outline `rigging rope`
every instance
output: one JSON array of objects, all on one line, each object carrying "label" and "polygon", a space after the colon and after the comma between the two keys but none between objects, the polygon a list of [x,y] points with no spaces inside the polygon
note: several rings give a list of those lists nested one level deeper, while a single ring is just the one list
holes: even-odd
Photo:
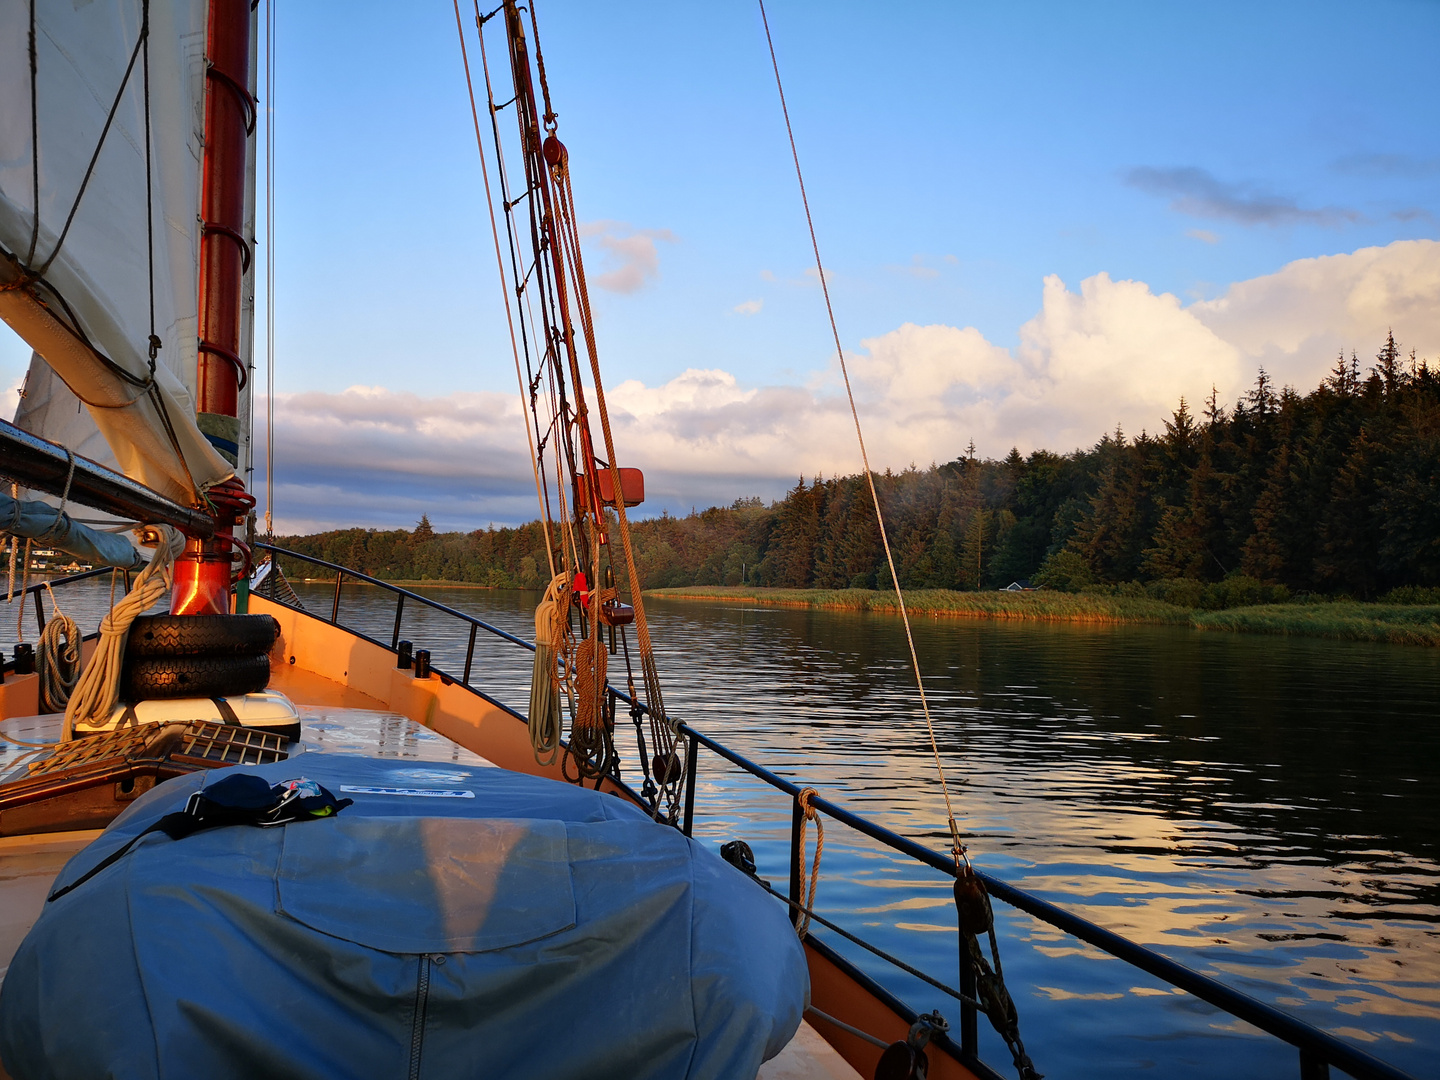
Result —
[{"label": "rigging rope", "polygon": [[619,468],[600,369],[589,296],[583,266],[567,153],[562,147],[550,168],[559,196],[559,229],[562,246],[568,254],[582,330],[589,359],[612,487],[622,549],[624,553],[642,669],[656,758],[665,763],[665,773],[656,777],[658,783],[670,796],[674,808],[681,778],[670,765],[677,762],[677,728],[666,716],[652,642],[645,613],[640,579],[628,523]]},{"label": "rigging rope", "polygon": [[[497,263],[497,269],[511,343],[515,369],[522,403],[526,397],[525,381],[521,371],[519,349],[508,292],[488,170],[478,118],[478,114],[459,7],[459,0],[453,0],[456,22],[472,115]],[[527,420],[526,431],[537,494],[542,514],[547,524],[546,552],[552,581],[557,575],[552,543],[549,538],[550,517],[541,479],[534,435]]]},{"label": "rigging rope", "polygon": [[274,124],[276,0],[266,0],[266,171],[265,186],[266,250],[266,493],[265,532],[267,537],[273,537],[274,473],[274,449],[275,309],[275,182],[274,158],[275,142]]},{"label": "rigging rope", "polygon": [[952,854],[958,870],[963,861],[968,867],[968,858],[960,836],[929,707],[907,610],[896,570],[881,506],[870,465],[860,422],[821,258],[779,70],[763,0],[758,0],[781,104],[820,283],[858,441],[867,482],[874,506],[881,539],[905,630],[913,670],[944,800],[952,843]]}]

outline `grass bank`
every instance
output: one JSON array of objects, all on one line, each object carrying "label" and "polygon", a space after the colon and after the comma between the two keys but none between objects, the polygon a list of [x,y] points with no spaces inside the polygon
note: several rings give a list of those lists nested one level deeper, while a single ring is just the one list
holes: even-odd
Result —
[{"label": "grass bank", "polygon": [[[1104,596],[1045,591],[1020,593],[917,590],[906,593],[907,608],[914,613],[963,618],[1023,619],[1031,621],[1189,625],[1199,629],[1434,646],[1440,646],[1440,605],[1343,602],[1256,605],[1219,611],[1198,611],[1143,597]],[[895,611],[899,609],[893,594],[861,589],[831,590],[782,589],[706,586],[649,590],[646,595],[663,598],[733,602],[852,611]]]},{"label": "grass bank", "polygon": [[1284,604],[1264,605],[1195,614],[1193,624],[1201,629],[1434,646],[1440,646],[1440,605],[1413,605],[1378,603],[1335,602],[1316,604]]},{"label": "grass bank", "polygon": [[[965,592],[929,589],[905,592],[907,608],[913,613],[941,616],[1063,622],[1177,624],[1189,625],[1191,611],[1150,598],[1102,596],[1047,591],[1021,592]],[[894,594],[864,589],[828,590],[697,586],[648,590],[645,595],[665,598],[757,603],[771,605],[857,611],[899,611]]]}]

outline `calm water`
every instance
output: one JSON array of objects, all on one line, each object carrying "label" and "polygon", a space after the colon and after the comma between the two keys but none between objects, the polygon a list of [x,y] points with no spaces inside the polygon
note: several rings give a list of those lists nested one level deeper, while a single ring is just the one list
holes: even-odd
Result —
[{"label": "calm water", "polygon": [[[1210,634],[1178,629],[921,620],[915,630],[947,773],[974,861],[989,871],[1350,1040],[1419,1076],[1440,1074],[1440,651],[1415,648]],[[939,851],[945,847],[943,804],[907,666],[902,628],[892,616],[652,601],[649,606],[670,711],[755,759]],[[1217,1011],[998,903],[1002,956],[1031,1057],[1049,1078],[1298,1076],[1294,1051]],[[944,980],[956,978],[954,912],[945,879],[830,823],[817,902],[820,911]],[[762,875],[781,885],[787,879],[788,803],[702,750],[695,832],[708,842],[744,837],[756,849]],[[528,699],[529,654],[481,636],[473,681],[523,711]],[[532,634],[535,594],[433,589],[427,594],[524,637]],[[407,610],[401,633],[458,674],[467,641],[445,618]],[[341,618],[389,642],[394,599],[358,584],[344,589]],[[917,1007],[958,1018],[954,1001],[847,946],[846,954]],[[333,587],[296,584],[310,610],[329,615]],[[1008,1076],[1008,1054],[982,1021],[982,1052]]]}]

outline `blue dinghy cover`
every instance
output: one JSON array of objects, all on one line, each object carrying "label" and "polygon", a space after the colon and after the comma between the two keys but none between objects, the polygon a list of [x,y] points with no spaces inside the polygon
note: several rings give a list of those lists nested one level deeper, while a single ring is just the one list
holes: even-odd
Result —
[{"label": "blue dinghy cover", "polygon": [[[160,831],[145,836],[123,857],[49,904],[15,956],[0,990],[0,1060],[15,1079],[74,1078],[430,1077],[437,1078],[749,1078],[795,1034],[809,994],[806,960],[782,905],[713,854],[616,797],[500,770],[310,753],[249,770],[274,783],[303,775],[356,802],[338,816],[272,828],[231,825],[172,840]],[[164,814],[181,809],[193,792],[232,769],[180,777],[149,791],[65,867],[53,889],[74,882]],[[449,789],[449,797],[367,793],[356,788]]]}]

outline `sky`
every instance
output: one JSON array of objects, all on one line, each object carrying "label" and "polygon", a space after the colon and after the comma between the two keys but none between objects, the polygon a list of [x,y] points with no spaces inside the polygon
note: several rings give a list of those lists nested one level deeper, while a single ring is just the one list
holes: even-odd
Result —
[{"label": "sky", "polygon": [[[1390,327],[1405,352],[1440,360],[1440,95],[1433,90],[1440,3],[1410,1],[1365,3],[848,4],[772,0],[768,11],[835,311],[875,468],[923,467],[960,456],[1090,446],[1107,430],[1157,430],[1181,398],[1236,400],[1263,365],[1278,383],[1311,389],[1343,349],[1370,361]],[[518,523],[537,513],[452,8],[443,3],[279,3],[276,111],[276,528],[283,532],[345,526],[410,527],[424,513],[445,530]],[[757,5],[748,2],[597,4],[536,0],[546,67],[571,165],[620,460],[647,471],[647,514],[780,495],[800,477],[860,471]],[[0,377],[14,386],[27,354],[13,337],[0,341]]]}]

